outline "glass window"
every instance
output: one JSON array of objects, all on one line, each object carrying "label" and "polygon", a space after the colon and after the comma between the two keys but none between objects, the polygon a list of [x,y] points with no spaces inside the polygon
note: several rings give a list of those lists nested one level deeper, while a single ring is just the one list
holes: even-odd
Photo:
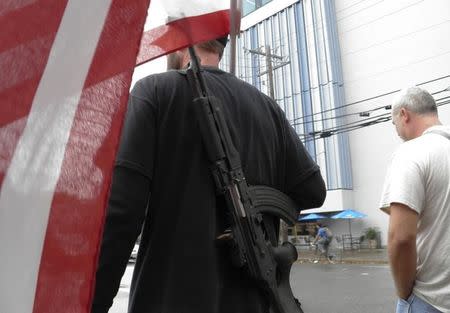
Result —
[{"label": "glass window", "polygon": [[245,16],[259,8],[264,5],[272,1],[273,0],[243,0],[243,16]]},{"label": "glass window", "polygon": [[254,11],[255,11],[256,7],[256,0],[244,0],[243,3],[243,16],[245,16]]}]

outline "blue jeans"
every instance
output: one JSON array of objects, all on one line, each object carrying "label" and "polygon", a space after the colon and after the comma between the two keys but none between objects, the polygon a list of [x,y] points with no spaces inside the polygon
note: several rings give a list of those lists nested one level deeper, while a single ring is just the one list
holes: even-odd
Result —
[{"label": "blue jeans", "polygon": [[322,254],[326,257],[328,257],[328,252],[329,248],[330,240],[327,238],[322,237],[317,241],[319,250],[320,250],[321,254]]},{"label": "blue jeans", "polygon": [[397,304],[396,313],[443,313],[432,306],[423,300],[413,294],[411,294],[407,300],[401,299],[398,300]]}]

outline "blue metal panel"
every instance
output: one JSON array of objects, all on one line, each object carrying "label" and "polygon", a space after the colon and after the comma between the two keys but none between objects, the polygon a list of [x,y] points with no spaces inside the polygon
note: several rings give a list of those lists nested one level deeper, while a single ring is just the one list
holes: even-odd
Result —
[{"label": "blue metal panel", "polygon": [[[252,63],[251,62],[252,70],[252,84],[261,91],[260,79],[258,75],[258,70],[260,67],[259,55],[253,54],[251,55]],[[251,49],[255,50],[259,48],[257,27],[255,26],[250,29],[250,31]]]},{"label": "blue metal panel", "polygon": [[[330,86],[332,83],[329,73],[328,63],[330,63],[330,56],[326,53],[330,43],[325,36],[325,31],[324,18],[321,5],[321,1],[314,1],[319,10],[313,6],[313,18],[316,21],[315,34],[317,41],[321,41],[323,48],[321,52],[316,44],[317,48],[318,57],[321,57],[320,53],[322,52],[325,60],[323,64],[320,59],[319,60],[318,65],[320,67],[319,78],[319,82],[321,97],[321,106],[322,110],[329,110],[334,108],[336,104],[331,97]],[[337,151],[340,149],[336,144],[337,141],[335,136],[327,138],[324,139],[326,149],[326,161],[327,167],[328,189],[338,189],[340,185],[339,183],[340,179],[340,168]],[[335,120],[325,120],[322,124],[325,129],[335,126]],[[318,32],[319,28],[319,22],[322,25],[320,38]],[[328,114],[322,114],[323,119],[329,117]],[[335,112],[331,110],[330,115],[335,115]]]},{"label": "blue metal panel", "polygon": [[[313,34],[315,43],[316,65],[318,81],[318,86],[320,101],[321,115],[322,119],[327,119],[326,113],[322,113],[330,108],[330,102],[324,94],[324,90],[323,86],[327,83],[324,80],[322,73],[321,54],[319,48],[319,43],[320,39],[318,32],[317,10],[316,10],[315,6],[318,2],[313,1],[311,3],[311,13],[313,24]],[[327,177],[327,189],[336,189],[337,183],[336,167],[334,163],[334,150],[333,141],[331,137],[327,138],[324,138],[325,152],[326,173]],[[326,128],[327,120],[322,121],[322,128]],[[322,39],[320,43],[323,45],[325,44]]]},{"label": "blue metal panel", "polygon": [[[297,106],[301,105],[301,103],[298,103],[297,98],[295,95],[294,74],[292,70],[293,66],[292,60],[291,63],[285,65],[285,69],[283,69],[288,80],[288,83],[286,84],[286,88],[289,94],[289,99],[292,115],[292,119],[298,118],[298,113]],[[287,37],[285,45],[286,45],[285,51],[287,51],[287,55],[290,56],[292,51],[291,43],[294,39],[293,36],[294,36],[291,32],[293,27],[291,27],[291,16],[290,12],[293,10],[288,10],[290,11],[286,11],[285,25]]]},{"label": "blue metal panel", "polygon": [[[292,57],[294,52],[291,43],[293,41],[297,42],[294,34],[295,32],[295,15],[292,15],[292,10],[289,10],[286,15],[286,31],[288,35],[287,42],[286,41],[288,56],[291,63],[286,65],[288,69],[290,86],[291,103],[293,116],[292,119],[293,121],[299,117],[299,109],[301,105],[301,101],[298,101],[296,94],[295,77],[296,73],[293,71],[295,62],[297,58]],[[294,22],[294,26],[291,25],[292,22]],[[295,127],[297,132],[298,127]]]},{"label": "blue metal panel", "polygon": [[[292,93],[290,72],[287,71],[287,66],[289,65],[285,65],[280,68],[276,70],[280,72],[281,76],[280,86],[279,90],[282,90],[282,96],[284,99],[286,110],[288,113],[289,119],[294,119],[294,113],[292,101]],[[275,53],[277,53],[281,56],[285,55],[284,50],[286,49],[285,47],[290,41],[287,23],[287,13],[285,9],[279,13],[279,25],[281,37],[279,44],[274,48],[280,50],[275,50]]]},{"label": "blue metal panel", "polygon": [[[291,117],[289,105],[286,97],[285,86],[285,82],[286,82],[283,71],[279,69],[274,70],[274,88],[275,98],[279,100],[281,103],[288,119],[292,118]],[[282,19],[284,19],[281,12],[274,16],[274,21],[276,24],[277,33],[279,34],[279,39],[275,41],[274,39],[272,42],[272,53],[275,53],[275,49],[277,46],[281,46],[284,38],[283,35]]]},{"label": "blue metal panel", "polygon": [[[303,123],[303,130],[305,134],[312,132],[314,132],[313,113],[310,82],[309,71],[308,51],[307,50],[306,33],[304,17],[304,12],[303,1],[294,4],[295,16],[295,22],[297,41],[298,59],[300,66],[300,73],[299,71],[301,87],[302,110],[304,118],[302,119]],[[316,156],[316,146],[314,140],[306,140],[305,145],[308,152],[315,158]]]},{"label": "blue metal panel", "polygon": [[[337,23],[335,15],[335,10],[333,1],[328,0],[324,0],[324,15],[328,24],[326,28],[330,42],[330,52],[331,74],[333,81],[333,88],[335,103],[335,107],[340,107],[344,105],[345,101],[343,83],[342,65],[341,64],[339,41],[338,40]],[[337,135],[336,136],[336,144],[339,148],[338,152],[338,156],[340,168],[340,188],[351,189],[352,187],[352,179],[350,153],[348,135],[347,133],[342,133]],[[341,108],[336,110],[336,114],[341,115],[345,114],[345,110]],[[337,121],[338,125],[342,124],[342,121]]]}]

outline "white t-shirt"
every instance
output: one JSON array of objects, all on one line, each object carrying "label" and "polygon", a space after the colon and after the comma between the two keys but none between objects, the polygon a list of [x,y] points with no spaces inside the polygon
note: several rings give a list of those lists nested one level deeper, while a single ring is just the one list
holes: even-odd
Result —
[{"label": "white t-shirt", "polygon": [[390,206],[394,202],[406,205],[418,213],[419,217],[417,239],[417,269],[415,285],[413,290],[414,294],[431,304],[442,312],[450,312],[450,140],[443,136],[432,132],[444,132],[450,135],[450,126],[434,126],[429,128],[418,138],[403,143],[393,155],[391,164],[387,173],[383,189],[380,206],[382,210]]}]

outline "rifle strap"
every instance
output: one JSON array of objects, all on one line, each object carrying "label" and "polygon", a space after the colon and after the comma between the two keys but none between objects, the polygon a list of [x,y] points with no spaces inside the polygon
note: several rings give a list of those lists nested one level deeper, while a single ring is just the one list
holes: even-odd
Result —
[{"label": "rifle strap", "polygon": [[[295,223],[297,215],[296,205],[289,197],[279,190],[266,186],[259,185],[257,186],[249,186],[248,189],[251,194],[251,197],[253,201],[252,205],[254,212],[262,215],[265,229],[268,237],[273,245],[277,246],[278,242],[279,220],[280,218],[290,225]],[[194,90],[196,85],[194,76],[192,71],[187,71],[183,70],[178,72],[182,75],[186,75],[192,90]]]}]

